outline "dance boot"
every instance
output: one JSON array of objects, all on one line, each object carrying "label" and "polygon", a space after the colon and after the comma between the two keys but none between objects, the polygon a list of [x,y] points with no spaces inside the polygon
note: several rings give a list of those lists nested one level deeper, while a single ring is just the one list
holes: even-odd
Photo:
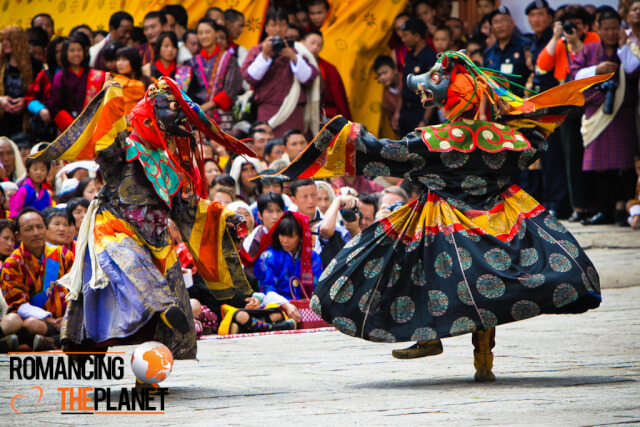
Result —
[{"label": "dance boot", "polygon": [[173,305],[163,312],[160,316],[163,322],[171,329],[177,329],[180,333],[185,334],[189,332],[189,322],[185,314],[177,305]]},{"label": "dance boot", "polygon": [[392,356],[397,359],[413,359],[442,354],[443,348],[441,340],[433,340],[431,341],[420,341],[408,348],[400,350],[392,350]]},{"label": "dance boot", "polygon": [[495,345],[495,328],[490,328],[484,331],[477,331],[472,334],[472,340],[474,347],[474,366],[476,370],[474,378],[476,382],[486,382],[495,381],[495,376],[492,371],[493,363],[493,355],[491,351]]},{"label": "dance boot", "polygon": [[240,326],[248,331],[246,332],[254,332],[252,333],[261,332],[277,331],[286,330],[294,330],[297,326],[295,321],[292,319],[285,320],[274,323],[265,322],[259,319],[255,318],[251,316],[249,322]]}]

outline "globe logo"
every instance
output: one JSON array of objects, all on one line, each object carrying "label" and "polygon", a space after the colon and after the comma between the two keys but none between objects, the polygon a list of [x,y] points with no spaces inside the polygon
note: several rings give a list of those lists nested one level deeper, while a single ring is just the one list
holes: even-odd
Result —
[{"label": "globe logo", "polygon": [[148,384],[156,384],[166,379],[171,372],[173,364],[173,357],[168,347],[161,343],[153,341],[149,341],[138,346],[133,352],[131,360],[131,368],[138,380]]}]

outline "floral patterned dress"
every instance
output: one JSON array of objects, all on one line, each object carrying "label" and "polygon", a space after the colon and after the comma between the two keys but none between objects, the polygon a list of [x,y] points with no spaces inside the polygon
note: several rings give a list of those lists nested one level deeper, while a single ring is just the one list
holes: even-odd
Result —
[{"label": "floral patterned dress", "polygon": [[467,120],[419,129],[399,141],[379,140],[356,124],[339,117],[330,122],[301,156],[280,174],[293,178],[324,178],[347,175],[388,176],[408,178],[424,189],[419,199],[398,209],[355,236],[326,268],[315,290],[311,305],[316,312],[343,333],[375,342],[432,340],[482,330],[546,313],[579,313],[599,306],[601,300],[598,273],[573,236],[538,202],[517,186],[510,184],[510,176],[528,167],[547,147],[543,135],[533,128],[516,129],[497,123]]}]

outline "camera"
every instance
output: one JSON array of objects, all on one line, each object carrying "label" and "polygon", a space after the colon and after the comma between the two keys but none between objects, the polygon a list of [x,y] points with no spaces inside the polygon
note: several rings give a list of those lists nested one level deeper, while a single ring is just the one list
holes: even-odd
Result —
[{"label": "camera", "polygon": [[610,79],[600,84],[600,90],[605,93],[605,100],[603,104],[603,114],[612,114],[614,105],[615,95],[618,84],[617,82]]},{"label": "camera", "polygon": [[358,210],[359,209],[355,208],[354,209],[342,210],[340,212],[342,217],[345,222],[353,222],[357,220],[358,220]]},{"label": "camera", "polygon": [[565,33],[569,34],[573,34],[573,32],[577,29],[576,25],[569,21],[567,21],[563,23],[563,29]]},{"label": "camera", "polygon": [[282,38],[278,36],[275,36],[271,39],[273,51],[277,57],[286,46],[285,42]]}]

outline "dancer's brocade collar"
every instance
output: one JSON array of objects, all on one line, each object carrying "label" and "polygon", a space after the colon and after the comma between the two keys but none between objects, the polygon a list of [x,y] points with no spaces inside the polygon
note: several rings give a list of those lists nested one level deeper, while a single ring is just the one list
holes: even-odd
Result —
[{"label": "dancer's brocade collar", "polygon": [[421,134],[423,140],[430,150],[436,152],[458,151],[467,152],[473,151],[476,147],[488,152],[496,152],[505,150],[520,151],[530,148],[531,144],[522,134],[515,129],[498,123],[476,120],[463,120],[432,126],[417,129]]},{"label": "dancer's brocade collar", "polygon": [[132,137],[126,138],[125,149],[126,147],[125,157],[127,162],[131,162],[138,159],[144,170],[145,174],[158,196],[166,203],[168,207],[171,207],[172,196],[180,190],[181,186],[181,180],[179,175],[171,160],[163,150],[155,150],[147,147],[135,138],[138,135],[132,134]]}]

